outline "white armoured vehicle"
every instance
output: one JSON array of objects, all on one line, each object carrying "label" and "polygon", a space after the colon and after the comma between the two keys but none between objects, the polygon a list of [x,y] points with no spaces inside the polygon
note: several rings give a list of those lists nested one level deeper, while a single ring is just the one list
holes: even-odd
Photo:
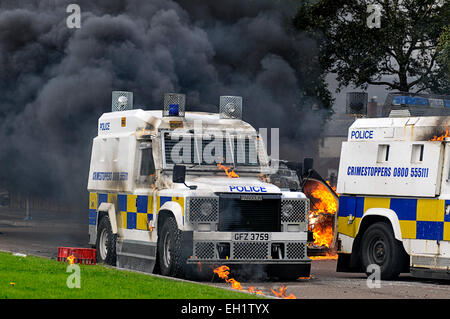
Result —
[{"label": "white armoured vehicle", "polygon": [[337,271],[366,271],[372,265],[379,265],[382,279],[395,278],[400,272],[411,272],[413,276],[440,278],[449,278],[450,260],[450,151],[449,136],[450,116],[426,116],[414,117],[400,117],[357,119],[349,129],[348,139],[342,146],[337,190],[340,195],[339,202],[337,243],[339,256]]},{"label": "white armoured vehicle", "polygon": [[220,113],[184,112],[184,94],[166,94],[163,111],[148,111],[132,108],[132,93],[117,91],[113,93],[113,112],[103,114],[98,120],[98,134],[93,141],[88,187],[90,193],[89,214],[89,227],[90,243],[97,248],[99,261],[148,272],[159,270],[162,275],[183,276],[188,269],[203,265],[266,265],[269,273],[279,277],[295,278],[310,275],[310,262],[306,250],[309,201],[302,192],[282,191],[270,182],[269,174],[273,171],[262,140],[254,128],[242,120],[242,99],[238,97],[221,97]]}]

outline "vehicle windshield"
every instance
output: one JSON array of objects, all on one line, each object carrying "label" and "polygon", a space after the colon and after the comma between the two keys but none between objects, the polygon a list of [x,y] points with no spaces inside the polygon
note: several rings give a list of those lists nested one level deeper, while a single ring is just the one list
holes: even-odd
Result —
[{"label": "vehicle windshield", "polygon": [[259,138],[256,134],[250,135],[227,135],[222,132],[207,135],[181,134],[168,131],[163,133],[163,153],[164,167],[169,168],[174,164],[181,164],[186,165],[187,169],[212,169],[217,170],[217,165],[220,164],[232,167],[237,170],[252,170],[259,169],[262,165],[260,159],[265,156],[265,150]]}]

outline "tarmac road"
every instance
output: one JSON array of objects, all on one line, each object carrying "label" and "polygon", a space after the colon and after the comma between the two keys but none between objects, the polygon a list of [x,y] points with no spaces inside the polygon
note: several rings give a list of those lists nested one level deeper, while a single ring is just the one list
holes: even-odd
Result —
[{"label": "tarmac road", "polygon": [[31,211],[31,220],[25,220],[26,216],[24,210],[12,210],[8,208],[0,207],[0,250],[23,253],[39,256],[47,257],[56,259],[57,255],[57,248],[63,246],[89,248],[88,241],[88,213],[69,213],[61,212]]},{"label": "tarmac road", "polygon": [[[341,273],[335,272],[337,260],[312,260],[311,278],[288,282],[268,281],[249,282],[241,281],[242,286],[245,290],[252,286],[261,290],[264,294],[273,296],[271,289],[277,290],[283,285],[287,286],[286,295],[294,294],[298,299],[374,299],[378,298],[389,299],[421,299],[450,298],[450,281],[429,280],[414,278],[407,274],[402,274],[397,281],[381,281],[380,288],[368,288],[365,274]],[[57,258],[57,247],[61,246],[78,247],[88,247],[88,213],[61,213],[38,211],[31,211],[32,220],[24,220],[25,212],[18,210],[12,210],[0,207],[0,250],[22,253],[53,258]],[[230,286],[219,279],[209,284],[223,287]]]},{"label": "tarmac road", "polygon": [[349,273],[339,273],[335,272],[337,260],[328,259],[330,260],[312,260],[311,279],[299,279],[293,282],[240,282],[245,290],[252,285],[261,290],[268,295],[272,295],[271,289],[278,291],[280,286],[287,285],[286,295],[294,294],[297,299],[435,299],[450,298],[450,281],[426,280],[412,277],[408,274],[403,274],[395,281],[380,281],[380,288],[369,288],[365,274]]}]

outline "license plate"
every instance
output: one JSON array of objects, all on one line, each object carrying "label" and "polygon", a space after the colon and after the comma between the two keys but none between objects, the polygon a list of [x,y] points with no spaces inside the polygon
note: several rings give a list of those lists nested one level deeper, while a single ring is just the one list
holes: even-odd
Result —
[{"label": "license plate", "polygon": [[271,237],[270,233],[252,232],[237,232],[232,234],[232,237],[233,241],[269,241]]}]

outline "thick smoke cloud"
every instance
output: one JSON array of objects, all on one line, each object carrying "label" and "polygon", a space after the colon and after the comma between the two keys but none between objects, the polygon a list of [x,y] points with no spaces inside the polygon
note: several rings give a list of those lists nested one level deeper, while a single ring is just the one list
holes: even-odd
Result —
[{"label": "thick smoke cloud", "polygon": [[187,109],[216,112],[220,95],[240,95],[244,97],[244,119],[258,128],[279,127],[282,140],[281,153],[286,158],[298,160],[311,145],[311,137],[319,134],[322,118],[309,110],[318,100],[304,98],[304,91],[308,78],[314,76],[318,69],[314,61],[316,44],[291,32],[289,24],[295,9],[295,1],[283,0],[237,1],[176,0],[124,1],[118,0],[78,1],[82,14],[81,29],[69,29],[66,25],[66,6],[75,1],[24,1],[2,0],[0,6],[0,183],[13,190],[41,195],[71,199],[78,202],[85,197],[92,139],[96,134],[98,116],[110,110],[111,90],[127,90],[135,92],[135,105],[148,109],[160,109],[164,92],[178,92],[187,94]]}]

